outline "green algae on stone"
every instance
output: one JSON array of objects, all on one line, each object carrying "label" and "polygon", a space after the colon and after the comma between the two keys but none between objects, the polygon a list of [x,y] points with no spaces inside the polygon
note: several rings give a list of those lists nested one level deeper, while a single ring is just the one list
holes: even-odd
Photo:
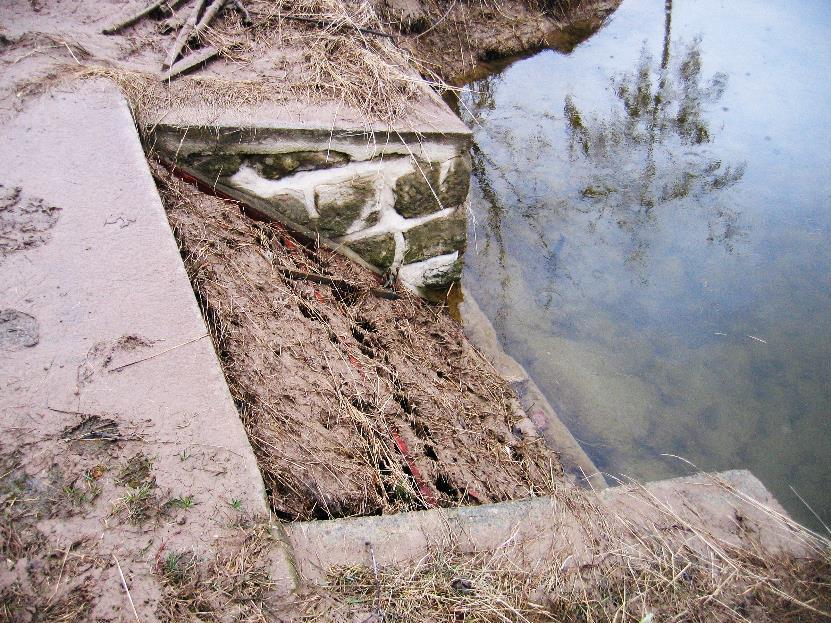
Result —
[{"label": "green algae on stone", "polygon": [[395,198],[394,209],[405,218],[417,217],[435,212],[442,208],[436,198],[439,187],[440,164],[418,161],[415,170],[411,173],[403,175],[396,180],[394,191]]},{"label": "green algae on stone", "polygon": [[415,262],[441,255],[464,250],[466,243],[466,230],[467,226],[465,212],[461,210],[448,217],[434,220],[412,228],[403,233],[407,247],[404,258],[408,262]]},{"label": "green algae on stone", "polygon": [[236,174],[242,164],[242,159],[239,154],[227,153],[194,153],[186,156],[181,159],[185,165],[211,180],[230,177]]},{"label": "green algae on stone", "polygon": [[350,157],[343,152],[325,151],[299,151],[276,154],[248,154],[215,152],[211,153],[194,153],[182,158],[185,164],[209,178],[230,177],[237,173],[242,165],[247,165],[256,171],[263,178],[275,180],[299,172],[343,166],[350,161]]},{"label": "green algae on stone", "polygon": [[589,185],[580,191],[583,198],[600,198],[609,196],[612,192],[612,189],[602,186],[595,186]]},{"label": "green algae on stone", "polygon": [[315,204],[319,217],[315,228],[322,234],[331,238],[345,234],[349,228],[359,217],[365,205],[375,198],[375,190],[373,178],[354,178],[339,184],[326,184],[318,186],[315,191]]},{"label": "green algae on stone", "polygon": [[363,224],[362,229],[370,228],[377,224],[380,220],[381,216],[380,210],[374,210],[367,215],[363,220]]},{"label": "green algae on stone", "polygon": [[461,257],[452,263],[427,269],[423,274],[422,287],[428,290],[446,290],[454,283],[460,281],[463,265]]},{"label": "green algae on stone", "polygon": [[332,151],[298,151],[276,154],[252,154],[244,156],[245,163],[252,167],[263,177],[270,179],[279,179],[295,173],[342,166],[348,163],[350,159],[346,153]]},{"label": "green algae on stone", "polygon": [[395,240],[392,234],[387,233],[380,235],[374,236],[358,240],[347,244],[352,250],[369,263],[381,269],[387,269],[392,265],[395,255]]},{"label": "green algae on stone", "polygon": [[470,158],[465,155],[454,159],[446,176],[441,185],[439,195],[443,208],[450,208],[459,206],[463,204],[467,198],[469,191],[471,172]]},{"label": "green algae on stone", "polygon": [[307,225],[310,220],[309,214],[305,204],[302,200],[291,194],[286,193],[271,197],[270,202],[274,209],[288,220],[296,224],[303,225]]}]

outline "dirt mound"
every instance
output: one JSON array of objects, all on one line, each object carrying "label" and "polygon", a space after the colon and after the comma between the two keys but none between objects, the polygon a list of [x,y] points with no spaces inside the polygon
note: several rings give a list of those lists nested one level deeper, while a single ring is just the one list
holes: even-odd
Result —
[{"label": "dirt mound", "polygon": [[389,31],[399,31],[398,46],[409,52],[425,75],[435,74],[450,84],[462,84],[475,76],[483,64],[548,48],[569,51],[599,28],[607,17],[619,4],[620,0],[504,0],[497,2],[490,0],[473,2],[450,0],[372,0],[375,10]]},{"label": "dirt mound", "polygon": [[186,265],[266,481],[274,511],[284,519],[326,518],[499,501],[549,492],[562,473],[559,462],[537,437],[516,424],[525,417],[506,385],[464,338],[461,328],[442,309],[403,292],[392,296],[377,290],[380,278],[331,251],[305,247],[278,225],[252,221],[234,204],[202,193],[158,166],[153,168]]}]

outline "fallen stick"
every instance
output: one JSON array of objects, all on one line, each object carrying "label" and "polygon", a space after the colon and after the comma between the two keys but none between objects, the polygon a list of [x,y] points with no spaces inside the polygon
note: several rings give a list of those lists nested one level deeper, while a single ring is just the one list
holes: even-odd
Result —
[{"label": "fallen stick", "polygon": [[197,0],[193,10],[187,21],[179,32],[175,41],[166,60],[163,64],[163,69],[167,69],[171,67],[180,55],[182,51],[189,39],[199,19],[199,16],[207,0]]},{"label": "fallen stick", "polygon": [[396,293],[394,291],[382,288],[370,288],[370,292],[374,297],[390,300],[397,300],[401,297]]},{"label": "fallen stick", "polygon": [[137,623],[141,623],[133,600],[131,595],[124,575],[120,564],[114,553],[113,558],[116,563],[119,574],[121,579],[122,585],[126,593],[136,621]]},{"label": "fallen stick", "polygon": [[[328,276],[287,269],[282,269],[281,272],[286,276],[292,279],[305,280],[334,287],[344,287],[357,290],[360,287],[343,279],[333,278]],[[400,296],[393,291],[380,288],[369,288],[370,293],[377,297],[392,300],[397,300]]]},{"label": "fallen stick", "polygon": [[225,4],[226,0],[214,0],[205,11],[205,13],[196,25],[190,37],[197,36],[204,30],[223,7]]},{"label": "fallen stick", "polygon": [[158,9],[168,1],[166,0],[157,0],[143,9],[120,22],[110,27],[103,30],[102,33],[106,35],[114,34],[119,31],[135,23],[147,15]]},{"label": "fallen stick", "polygon": [[243,17],[243,25],[249,26],[253,23],[249,11],[241,0],[232,0],[233,5],[242,13]]},{"label": "fallen stick", "polygon": [[220,51],[211,45],[190,54],[177,62],[166,71],[162,76],[162,81],[167,81],[191,69],[196,66],[204,63],[218,55]]},{"label": "fallen stick", "polygon": [[384,621],[384,615],[381,604],[381,584],[377,560],[375,556],[374,548],[371,542],[368,542],[373,566],[373,571],[376,587],[375,610],[374,614],[378,619],[380,621]]},{"label": "fallen stick", "polygon": [[291,16],[283,15],[284,19],[303,22],[310,23],[323,27],[345,25],[354,29],[362,33],[377,36],[388,38],[394,41],[395,35],[372,29],[355,26],[349,23],[339,24],[335,22],[318,18],[312,18],[297,16]]},{"label": "fallen stick", "polygon": [[182,343],[176,345],[158,353],[118,366],[117,367],[108,369],[109,372],[116,372],[124,369],[128,367],[139,363],[144,362],[165,354],[183,346],[190,344],[206,337],[208,337],[208,332],[197,337]]}]

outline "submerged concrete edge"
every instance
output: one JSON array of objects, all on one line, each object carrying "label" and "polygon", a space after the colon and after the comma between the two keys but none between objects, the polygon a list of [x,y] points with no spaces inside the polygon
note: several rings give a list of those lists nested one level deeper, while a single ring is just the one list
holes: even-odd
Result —
[{"label": "submerged concrete edge", "polygon": [[565,472],[581,486],[596,489],[607,488],[608,484],[604,476],[557,414],[545,396],[522,365],[504,351],[499,342],[495,329],[470,292],[463,287],[463,299],[459,306],[465,332],[470,340],[492,364],[497,372],[514,390],[528,416],[542,435],[548,447],[558,454]]}]

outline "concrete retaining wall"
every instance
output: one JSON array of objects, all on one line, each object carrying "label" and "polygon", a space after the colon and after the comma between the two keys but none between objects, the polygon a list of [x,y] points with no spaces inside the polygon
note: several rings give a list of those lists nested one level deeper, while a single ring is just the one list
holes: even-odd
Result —
[{"label": "concrete retaining wall", "polygon": [[466,204],[470,182],[469,133],[463,127],[453,126],[449,132],[413,133],[309,129],[305,128],[189,127],[158,125],[153,132],[152,146],[167,160],[216,189],[241,200],[267,216],[305,233],[310,232],[334,243],[336,249],[358,257],[380,273],[393,272],[411,289],[443,290],[459,278],[466,239]]}]

